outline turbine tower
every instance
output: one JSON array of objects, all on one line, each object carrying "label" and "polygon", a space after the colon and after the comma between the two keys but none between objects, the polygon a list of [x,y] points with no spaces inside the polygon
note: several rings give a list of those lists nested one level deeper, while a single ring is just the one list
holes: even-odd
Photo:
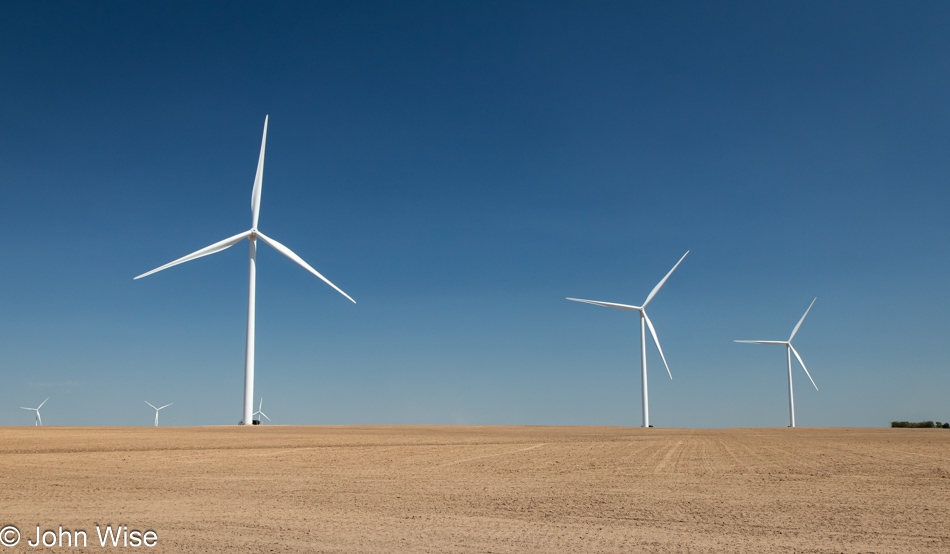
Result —
[{"label": "turbine tower", "polygon": [[262,417],[266,419],[270,422],[271,421],[268,416],[262,412],[262,403],[263,399],[261,398],[259,406],[259,410],[253,414],[254,416],[259,415],[264,416]]},{"label": "turbine tower", "polygon": [[284,255],[323,281],[355,304],[353,299],[332,283],[284,245],[260,232],[257,228],[261,194],[268,118],[266,115],[260,153],[251,199],[252,226],[249,230],[218,242],[136,277],[138,279],[179,264],[224,250],[247,238],[249,242],[249,280],[244,388],[242,425],[251,425],[253,416],[255,327],[256,255],[258,239]]},{"label": "turbine tower", "polygon": [[641,368],[642,400],[642,416],[644,429],[650,427],[649,418],[648,384],[647,379],[646,345],[645,326],[648,327],[670,377],[672,381],[672,376],[658,339],[654,326],[645,311],[646,307],[665,283],[673,272],[683,260],[689,252],[688,250],[659,283],[654,288],[641,306],[630,305],[573,298],[566,298],[570,300],[623,310],[635,310],[639,312],[640,320],[640,338],[641,350],[640,354]]},{"label": "turbine tower", "polygon": [[21,409],[27,410],[35,412],[35,419],[34,426],[43,426],[39,410],[48,400],[47,398],[36,408],[21,407]]},{"label": "turbine tower", "polygon": [[144,402],[147,404],[154,409],[155,409],[155,417],[154,426],[157,427],[159,426],[159,411],[171,405],[172,405],[172,403],[165,405],[161,407],[156,407],[148,402],[146,401]]},{"label": "turbine tower", "polygon": [[795,418],[791,355],[793,353],[800,363],[803,369],[818,392],[818,388],[807,369],[801,357],[792,345],[791,342],[811,308],[817,299],[816,297],[809,306],[802,318],[794,328],[791,335],[787,341],[736,340],[734,342],[742,343],[763,344],[774,345],[783,345],[786,347],[788,378],[789,404],[790,427],[796,427]]}]

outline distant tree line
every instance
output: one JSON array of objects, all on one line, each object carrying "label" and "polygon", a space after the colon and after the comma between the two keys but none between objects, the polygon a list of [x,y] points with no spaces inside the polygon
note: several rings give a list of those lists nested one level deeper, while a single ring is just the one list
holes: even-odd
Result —
[{"label": "distant tree line", "polygon": [[942,423],[938,421],[906,422],[908,421],[891,421],[891,428],[939,428],[950,429],[950,423]]}]

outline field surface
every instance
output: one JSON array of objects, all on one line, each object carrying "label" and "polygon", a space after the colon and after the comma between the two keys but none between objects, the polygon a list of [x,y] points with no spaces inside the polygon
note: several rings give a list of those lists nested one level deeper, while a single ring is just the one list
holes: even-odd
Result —
[{"label": "field surface", "polygon": [[86,530],[89,547],[56,551],[103,552],[95,528],[109,524],[157,532],[158,544],[150,552],[494,552],[592,552],[950,552],[950,431],[935,429],[758,429],[701,430],[594,427],[474,427],[434,426],[126,428],[0,427],[0,526],[15,525],[23,537],[18,545],[0,552],[39,551],[26,545],[40,529]]}]

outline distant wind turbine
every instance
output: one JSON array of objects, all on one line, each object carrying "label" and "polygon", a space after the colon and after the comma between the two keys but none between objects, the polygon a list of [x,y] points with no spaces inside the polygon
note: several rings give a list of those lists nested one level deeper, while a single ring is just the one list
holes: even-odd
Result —
[{"label": "distant wind turbine", "polygon": [[259,410],[252,415],[260,415],[264,418],[268,420],[269,422],[271,421],[267,415],[262,412],[262,403],[263,399],[261,398],[259,406]]},{"label": "distant wind turbine", "polygon": [[36,408],[21,407],[21,409],[27,410],[35,412],[35,421],[34,426],[43,426],[39,410],[48,400],[47,398]]},{"label": "distant wind turbine", "polygon": [[673,272],[683,260],[689,252],[688,250],[659,283],[654,288],[641,306],[628,305],[615,303],[571,298],[566,298],[569,300],[624,310],[635,310],[639,312],[640,318],[641,368],[642,400],[642,411],[643,427],[647,428],[650,426],[649,419],[649,410],[646,353],[645,324],[649,329],[672,381],[672,376],[658,339],[654,326],[645,311],[646,307],[665,283]]},{"label": "distant wind turbine", "polygon": [[146,401],[144,402],[147,404],[154,409],[155,409],[155,417],[154,426],[157,427],[159,426],[159,411],[171,405],[172,405],[172,403],[165,405],[161,407],[156,407],[148,402]]},{"label": "distant wind turbine", "polygon": [[252,226],[249,230],[211,245],[136,277],[138,279],[176,265],[224,250],[247,238],[250,242],[248,304],[243,409],[242,425],[251,425],[253,415],[254,377],[255,324],[256,294],[256,261],[257,239],[272,247],[323,281],[355,304],[353,299],[318,272],[288,248],[277,241],[266,236],[257,229],[261,194],[268,118],[266,116],[258,165],[251,198]]},{"label": "distant wind turbine", "polygon": [[818,388],[807,369],[801,357],[792,345],[791,342],[811,308],[817,299],[816,297],[809,306],[802,318],[794,328],[791,335],[787,341],[736,340],[734,342],[742,343],[763,344],[774,345],[786,345],[788,378],[789,404],[790,427],[796,427],[795,418],[791,355],[793,353],[800,363],[803,369],[817,391]]}]

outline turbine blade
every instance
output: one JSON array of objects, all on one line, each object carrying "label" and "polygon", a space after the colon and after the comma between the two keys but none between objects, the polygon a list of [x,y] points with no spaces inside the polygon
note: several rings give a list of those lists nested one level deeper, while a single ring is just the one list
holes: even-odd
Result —
[{"label": "turbine blade", "polygon": [[750,340],[734,340],[734,342],[740,343],[763,344],[778,345],[782,345],[787,344],[787,341],[772,341]]},{"label": "turbine blade", "polygon": [[39,412],[39,410],[37,410],[36,413],[36,418],[39,424],[39,426],[43,426],[41,416]]},{"label": "turbine blade", "polygon": [[144,402],[154,409],[158,410],[157,409],[159,408],[157,408],[153,405],[146,401]]},{"label": "turbine blade", "polygon": [[159,408],[156,409],[159,410],[160,410],[165,408],[173,404],[174,403],[170,403],[170,404],[165,405]]},{"label": "turbine blade", "polygon": [[296,263],[316,276],[352,302],[357,303],[352,298],[323,276],[288,248],[279,242],[264,235],[258,231],[257,236],[264,242]]},{"label": "turbine blade", "polygon": [[588,300],[567,297],[566,299],[568,300],[586,303],[596,305],[613,308],[624,310],[639,310],[640,308],[636,306],[607,302]]},{"label": "turbine blade", "polygon": [[673,272],[688,254],[689,249],[658,284],[654,288],[647,297],[642,306],[644,309],[665,283]]},{"label": "turbine blade", "polygon": [[227,249],[250,235],[252,231],[249,230],[201,249],[191,254],[185,256],[155,269],[135,277],[134,279],[139,279],[173,266]]},{"label": "turbine blade", "polygon": [[794,337],[811,308],[817,299],[816,297],[809,306],[805,313],[793,330],[789,339],[787,340],[791,341]]},{"label": "turbine blade", "polygon": [[259,159],[252,194],[251,204],[252,212],[252,228],[256,229],[258,224],[258,219],[262,186],[262,179],[264,163],[268,117],[266,114]]},{"label": "turbine blade", "polygon": [[48,401],[49,397],[43,401],[37,408],[37,411],[40,408]]},{"label": "turbine blade", "polygon": [[21,407],[21,409],[28,410],[36,410],[33,408]]},{"label": "turbine blade", "polygon": [[260,415],[269,421],[271,421],[267,415],[262,412],[260,412]]},{"label": "turbine blade", "polygon": [[801,357],[795,348],[790,344],[788,346],[795,355],[799,362],[811,381],[813,385],[818,392],[818,388],[807,369]]},{"label": "turbine blade", "polygon": [[259,405],[259,410],[263,409],[262,408],[262,403],[263,399],[261,398]]},{"label": "turbine blade", "polygon": [[657,348],[665,365],[669,375],[672,381],[672,376],[668,365],[661,347],[658,338],[657,334],[653,325],[651,321],[647,315],[645,311],[642,311],[644,318],[651,333]]}]

